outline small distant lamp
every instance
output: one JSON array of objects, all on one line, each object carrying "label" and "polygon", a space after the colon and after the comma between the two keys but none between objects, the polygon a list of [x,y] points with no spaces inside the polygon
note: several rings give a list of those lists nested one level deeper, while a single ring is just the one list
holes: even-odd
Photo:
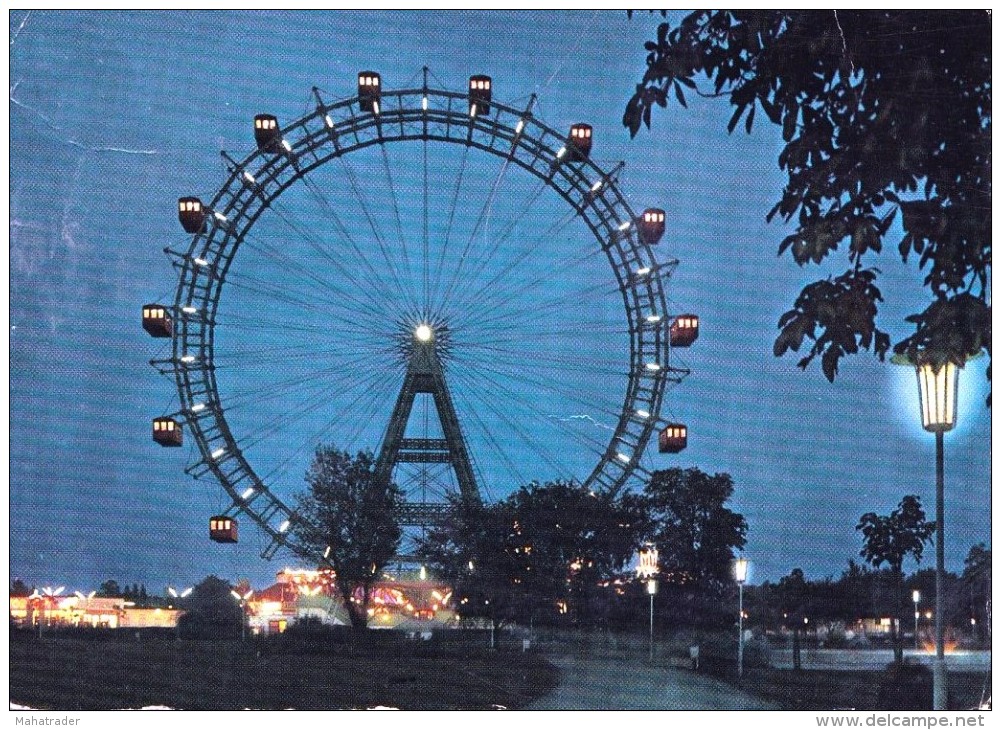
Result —
[{"label": "small distant lamp", "polygon": [[734,565],[735,578],[738,585],[739,600],[738,613],[738,678],[742,678],[743,670],[743,646],[744,642],[743,631],[743,586],[747,578],[748,560],[742,557],[735,560]]},{"label": "small distant lamp", "polygon": [[638,578],[646,580],[646,591],[650,597],[649,628],[649,659],[653,660],[654,634],[654,597],[658,589],[658,583],[655,577],[659,572],[658,557],[658,551],[654,545],[648,544],[639,550],[639,562],[636,569]]},{"label": "small distant lamp", "polygon": [[914,620],[915,624],[914,628],[915,640],[915,651],[919,650],[919,618],[920,614],[919,612],[920,590],[914,590],[912,595],[914,606]]}]

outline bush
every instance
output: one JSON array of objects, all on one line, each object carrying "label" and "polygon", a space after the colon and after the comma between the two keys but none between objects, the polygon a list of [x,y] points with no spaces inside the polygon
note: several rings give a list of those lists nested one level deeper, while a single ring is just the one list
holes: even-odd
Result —
[{"label": "bush", "polygon": [[931,670],[926,666],[914,664],[898,664],[890,663],[880,682],[876,702],[876,710],[933,710],[933,680]]}]

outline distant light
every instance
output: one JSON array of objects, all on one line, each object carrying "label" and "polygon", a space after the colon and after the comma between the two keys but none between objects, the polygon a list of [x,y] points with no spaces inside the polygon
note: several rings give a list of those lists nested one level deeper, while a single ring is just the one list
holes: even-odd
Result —
[{"label": "distant light", "polygon": [[422,580],[426,580],[427,578],[427,572],[425,566],[422,565],[420,568],[420,573],[419,573],[421,581]]},{"label": "distant light", "polygon": [[625,454],[621,452],[617,452],[617,457],[622,461],[626,463],[630,462],[630,457]]},{"label": "distant light", "polygon": [[431,328],[426,324],[420,324],[415,331],[415,335],[418,340],[422,342],[429,342],[433,333]]},{"label": "distant light", "polygon": [[290,520],[285,520],[280,526],[278,531],[283,533],[285,532],[289,529],[290,525]]},{"label": "distant light", "polygon": [[200,266],[208,266],[209,262],[207,260],[200,258],[194,258],[194,263]]},{"label": "distant light", "polygon": [[211,458],[215,459],[221,456],[226,452],[226,448],[221,448],[217,449],[211,453]]},{"label": "distant light", "polygon": [[245,500],[255,493],[255,489],[251,487],[244,491],[244,492],[241,496],[242,499]]},{"label": "distant light", "polygon": [[477,112],[477,108],[475,103],[472,103],[470,107],[470,116],[471,118],[475,118]]},{"label": "distant light", "polygon": [[199,403],[197,404],[196,404],[191,407],[191,411],[196,413],[201,411],[205,409],[207,404],[203,403]]},{"label": "distant light", "polygon": [[591,192],[596,192],[601,188],[603,184],[603,180],[599,180],[593,184],[591,188]]},{"label": "distant light", "polygon": [[332,129],[334,125],[333,121],[329,115],[325,115],[324,118],[325,123],[328,128]]},{"label": "distant light", "polygon": [[427,110],[429,105],[428,99],[427,95],[422,98],[422,109],[426,111]]},{"label": "distant light", "polygon": [[620,231],[624,231],[628,229],[631,225],[631,221],[627,220],[618,226],[618,230]]},{"label": "distant light", "polygon": [[655,323],[659,322],[662,318],[660,315],[650,315],[645,319],[649,323]]},{"label": "distant light", "polygon": [[286,139],[282,139],[282,145],[287,152],[291,152],[292,148],[290,144]]},{"label": "distant light", "polygon": [[638,409],[636,411],[636,415],[644,419],[648,419],[650,417],[650,413],[644,410]]},{"label": "distant light", "polygon": [[471,571],[475,570],[474,569],[474,563],[471,559],[468,563],[468,569]]},{"label": "distant light", "polygon": [[379,106],[378,101],[373,100],[373,113],[376,115],[380,114],[379,113]]},{"label": "distant light", "polygon": [[256,180],[253,175],[246,171],[244,171],[243,174],[244,179],[248,181],[248,182],[252,184],[256,184]]},{"label": "distant light", "polygon": [[331,547],[327,546],[324,552],[323,558],[328,558],[331,552]]},{"label": "distant light", "polygon": [[524,120],[519,120],[519,121],[516,127],[516,134],[520,134],[523,131],[525,124]]},{"label": "distant light", "polygon": [[192,314],[197,313],[197,308],[188,306],[186,306],[182,308],[183,313]]},{"label": "distant light", "polygon": [[562,159],[562,158],[566,153],[566,147],[564,146],[559,149],[556,155],[557,160],[558,159]]},{"label": "distant light", "polygon": [[189,363],[194,362],[196,358],[193,356],[189,355],[185,355],[180,358],[180,361],[184,363]]},{"label": "distant light", "polygon": [[215,210],[214,215],[219,221],[226,222],[227,220],[226,216],[221,213]]},{"label": "distant light", "polygon": [[634,272],[638,276],[644,276],[648,275],[651,271],[651,267],[643,267]]},{"label": "distant light", "polygon": [[653,371],[657,371],[661,368],[660,364],[654,362],[650,362],[645,364],[646,369]]}]

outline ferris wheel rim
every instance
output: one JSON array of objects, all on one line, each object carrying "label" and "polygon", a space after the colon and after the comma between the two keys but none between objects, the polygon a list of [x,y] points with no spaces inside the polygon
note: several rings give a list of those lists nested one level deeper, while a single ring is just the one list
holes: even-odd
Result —
[{"label": "ferris wheel rim", "polygon": [[[615,495],[641,468],[638,461],[655,429],[667,382],[672,379],[666,326],[669,312],[661,273],[677,262],[658,262],[651,247],[635,232],[637,218],[616,185],[617,168],[608,174],[589,159],[565,162],[567,136],[541,122],[526,110],[491,101],[492,115],[477,116],[461,108],[469,100],[465,93],[427,88],[382,91],[382,99],[396,99],[374,113],[361,111],[357,95],[327,105],[314,87],[318,108],[282,128],[283,152],[270,153],[258,148],[238,162],[223,153],[230,165],[230,174],[208,205],[209,225],[205,231],[193,234],[187,253],[171,252],[180,271],[174,302],[176,322],[172,336],[172,367],[184,417],[202,458],[186,470],[196,477],[211,473],[234,502],[226,512],[247,514],[271,539],[265,558],[284,546],[303,557],[324,562],[318,550],[299,541],[290,528],[297,515],[265,484],[242,452],[230,428],[219,395],[214,363],[216,315],[228,272],[242,242],[262,214],[286,190],[323,165],[374,145],[416,141],[462,144],[511,161],[543,182],[583,219],[610,263],[626,310],[630,347],[628,379],[622,409],[608,446],[582,487]],[[496,146],[498,140],[511,143],[506,153]],[[518,121],[502,125],[502,115]],[[547,140],[564,141],[559,150]],[[354,144],[340,142],[352,135]]]}]

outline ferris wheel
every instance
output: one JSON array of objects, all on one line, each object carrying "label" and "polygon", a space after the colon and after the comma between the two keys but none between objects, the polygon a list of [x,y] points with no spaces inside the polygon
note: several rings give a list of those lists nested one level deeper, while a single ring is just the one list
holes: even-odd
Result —
[{"label": "ferris wheel", "polygon": [[221,484],[227,503],[209,520],[212,540],[235,543],[237,519],[247,515],[263,532],[265,558],[284,548],[322,564],[325,554],[298,538],[294,500],[313,449],[320,443],[376,453],[375,472],[404,489],[401,523],[421,527],[447,519],[451,496],[471,501],[491,500],[532,481],[570,478],[596,494],[613,495],[649,473],[642,460],[653,435],[661,452],[678,452],[687,445],[687,427],[660,417],[666,389],[689,373],[674,354],[699,335],[696,315],[671,313],[666,285],[678,261],[655,254],[665,230],[665,212],[653,207],[636,214],[618,188],[623,162],[604,170],[592,158],[600,137],[589,124],[573,122],[558,130],[538,119],[534,94],[519,108],[496,101],[491,77],[474,75],[462,93],[431,87],[428,70],[401,90],[387,90],[378,72],[359,72],[356,93],[337,101],[315,87],[306,114],[290,122],[262,113],[251,120],[256,147],[240,160],[223,152],[227,179],[210,199],[188,196],[178,199],[179,221],[190,238],[186,246],[165,248],[179,276],[173,302],[143,305],[143,326],[152,337],[169,339],[169,351],[150,362],[175,382],[180,408],[153,420],[152,439],[164,446],[192,445],[186,472]]}]

